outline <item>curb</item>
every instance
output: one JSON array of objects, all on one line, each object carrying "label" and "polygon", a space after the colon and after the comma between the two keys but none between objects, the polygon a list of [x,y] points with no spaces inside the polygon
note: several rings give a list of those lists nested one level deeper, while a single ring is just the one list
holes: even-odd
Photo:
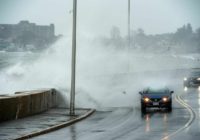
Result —
[{"label": "curb", "polygon": [[16,140],[22,140],[30,138],[44,134],[60,129],[71,125],[84,119],[88,117],[93,114],[96,110],[95,109],[91,109],[86,113],[85,114],[73,119],[63,123],[53,126],[43,130],[37,132],[33,132],[33,133],[22,136],[18,138],[13,139]]}]

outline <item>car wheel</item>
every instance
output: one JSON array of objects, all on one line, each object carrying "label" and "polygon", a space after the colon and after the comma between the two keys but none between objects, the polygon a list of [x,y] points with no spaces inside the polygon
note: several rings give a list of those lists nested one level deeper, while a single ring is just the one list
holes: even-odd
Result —
[{"label": "car wheel", "polygon": [[171,103],[168,107],[168,111],[171,112],[172,111],[172,107]]},{"label": "car wheel", "polygon": [[141,112],[144,113],[146,112],[146,107],[142,102],[141,104]]}]

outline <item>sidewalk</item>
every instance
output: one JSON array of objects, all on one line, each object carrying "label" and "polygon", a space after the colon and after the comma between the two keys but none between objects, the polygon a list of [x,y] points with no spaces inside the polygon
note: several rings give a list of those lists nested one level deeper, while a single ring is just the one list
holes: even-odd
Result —
[{"label": "sidewalk", "polygon": [[75,114],[76,112],[76,116],[73,117],[69,116],[69,109],[63,108],[53,108],[55,109],[51,109],[48,111],[43,113],[17,120],[0,123],[0,140],[22,139],[26,139],[35,136],[46,133],[68,126],[85,118],[92,114],[95,110],[91,109],[76,109]]}]

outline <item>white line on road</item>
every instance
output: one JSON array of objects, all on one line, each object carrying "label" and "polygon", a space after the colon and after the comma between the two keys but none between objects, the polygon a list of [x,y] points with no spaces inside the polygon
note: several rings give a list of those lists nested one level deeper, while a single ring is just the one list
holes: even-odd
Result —
[{"label": "white line on road", "polygon": [[160,140],[167,140],[171,137],[175,135],[181,131],[185,129],[191,125],[195,118],[195,113],[191,106],[190,106],[178,95],[176,95],[175,100],[181,105],[187,109],[190,114],[190,118],[185,125],[174,132],[172,133],[167,136],[166,136]]}]

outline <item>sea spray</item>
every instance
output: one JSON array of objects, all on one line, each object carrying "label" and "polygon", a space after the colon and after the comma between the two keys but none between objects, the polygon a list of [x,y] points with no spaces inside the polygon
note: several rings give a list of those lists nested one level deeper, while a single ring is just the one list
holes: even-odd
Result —
[{"label": "sea spray", "polygon": [[[144,88],[149,86],[154,87],[162,87],[167,86],[173,87],[173,83],[182,83],[181,75],[176,78],[176,70],[191,67],[199,63],[198,61],[191,59],[176,57],[172,54],[147,54],[140,52],[135,53],[134,51],[128,54],[127,50],[120,49],[120,50],[110,47],[103,46],[99,43],[90,41],[92,39],[87,39],[83,38],[77,44],[77,58],[76,81],[76,107],[92,107],[96,108],[118,106],[126,106],[139,107],[139,96],[138,92]],[[30,60],[25,57],[26,60],[20,61],[0,72],[0,77],[1,93],[13,93],[17,91],[50,88],[55,88],[60,92],[65,106],[68,106],[70,92],[71,70],[71,40],[62,38],[43,52],[40,53],[34,60]],[[30,53],[29,56],[34,55]]]}]

